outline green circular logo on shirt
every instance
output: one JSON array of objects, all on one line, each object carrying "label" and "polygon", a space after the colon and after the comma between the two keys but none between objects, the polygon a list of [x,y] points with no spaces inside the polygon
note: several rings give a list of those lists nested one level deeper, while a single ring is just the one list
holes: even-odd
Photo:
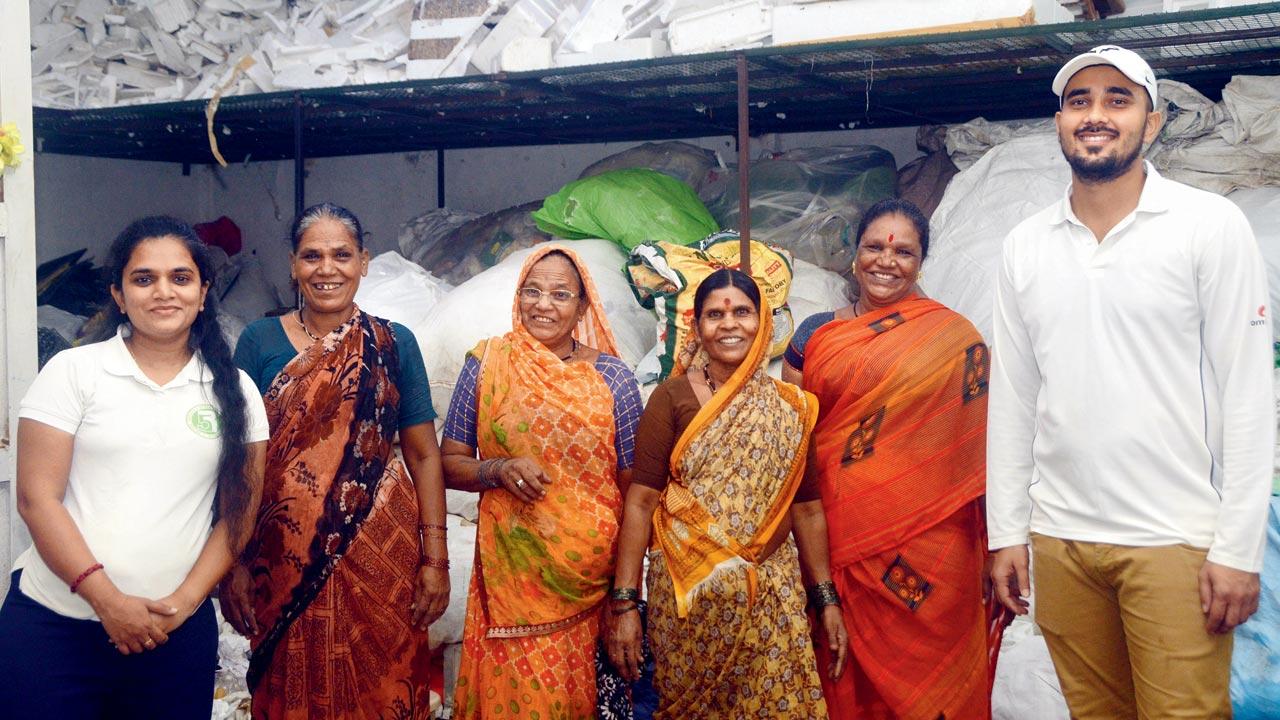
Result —
[{"label": "green circular logo on shirt", "polygon": [[187,412],[186,421],[189,429],[196,434],[207,439],[215,439],[220,437],[221,431],[220,414],[211,404],[201,404],[193,407]]}]

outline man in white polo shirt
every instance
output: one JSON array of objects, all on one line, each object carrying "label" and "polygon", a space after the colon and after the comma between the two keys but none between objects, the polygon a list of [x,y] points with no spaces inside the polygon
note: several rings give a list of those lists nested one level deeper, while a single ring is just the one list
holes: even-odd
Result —
[{"label": "man in white polo shirt", "polygon": [[1034,558],[1037,615],[1073,718],[1229,718],[1230,631],[1256,610],[1275,430],[1268,296],[1262,260],[1245,216],[1226,199],[1160,177],[1140,155],[1161,127],[1156,80],[1150,66],[1132,51],[1104,45],[1068,61],[1052,84],[1062,103],[1056,121],[1061,148],[1072,169],[1072,182],[1063,199],[1018,225],[1005,240],[995,302],[988,440],[988,543],[995,554],[992,577],[1002,603],[1025,614],[1029,595],[1028,542]]}]

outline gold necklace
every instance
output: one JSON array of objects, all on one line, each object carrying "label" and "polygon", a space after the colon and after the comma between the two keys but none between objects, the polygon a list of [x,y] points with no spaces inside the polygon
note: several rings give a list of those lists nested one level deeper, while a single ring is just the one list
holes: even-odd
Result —
[{"label": "gold necklace", "polygon": [[298,309],[296,315],[298,323],[308,337],[314,342],[321,340],[310,331],[301,315],[302,310]]}]

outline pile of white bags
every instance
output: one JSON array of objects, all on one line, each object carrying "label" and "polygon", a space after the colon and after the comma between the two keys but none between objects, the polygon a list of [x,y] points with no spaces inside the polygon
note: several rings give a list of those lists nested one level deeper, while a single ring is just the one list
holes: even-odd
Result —
[{"label": "pile of white bags", "polygon": [[[446,518],[448,555],[450,560],[450,589],[449,604],[443,615],[429,626],[429,642],[432,649],[444,645],[462,642],[469,582],[473,567],[477,528],[475,524],[450,513]],[[446,687],[450,687],[456,678],[446,678]]]},{"label": "pile of white bags", "polygon": [[[931,246],[920,283],[926,293],[968,317],[989,341],[994,287],[1004,236],[1025,218],[1061,199],[1070,183],[1070,170],[1060,150],[1053,122],[1017,123],[990,123],[980,119],[947,130],[947,148],[962,171],[953,178],[931,221]],[[1163,176],[1213,192],[1225,194],[1240,206],[1250,221],[1267,264],[1274,306],[1280,299],[1280,78],[1235,77],[1224,90],[1224,101],[1216,105],[1185,84],[1161,80],[1160,96],[1169,103],[1169,119],[1159,138],[1146,155]]]},{"label": "pile of white bags", "polygon": [[1219,194],[1226,194],[1238,188],[1280,185],[1280,77],[1236,76],[1223,88],[1223,102],[1215,104],[1189,86],[1169,81],[1160,81],[1160,93],[1175,105],[1170,112],[1170,122],[1148,155],[1152,163],[1167,177]]},{"label": "pile of white bags", "polygon": [[219,307],[222,312],[235,316],[246,322],[262,317],[266,312],[280,307],[285,304],[276,288],[270,280],[259,258],[250,252],[241,252],[228,260],[228,265],[220,271],[219,284],[224,286],[223,293],[219,300]]},{"label": "pile of white bags", "polygon": [[920,285],[926,294],[967,317],[990,342],[994,286],[1004,238],[1018,223],[1061,198],[1070,180],[1070,171],[1058,145],[1056,134],[1043,132],[1024,135],[995,146],[970,167],[954,177],[932,218],[929,255],[924,264]]},{"label": "pile of white bags", "polygon": [[788,299],[795,327],[799,326],[807,318],[820,312],[832,311],[850,303],[848,281],[840,275],[798,258],[793,260],[792,268],[793,274]]}]

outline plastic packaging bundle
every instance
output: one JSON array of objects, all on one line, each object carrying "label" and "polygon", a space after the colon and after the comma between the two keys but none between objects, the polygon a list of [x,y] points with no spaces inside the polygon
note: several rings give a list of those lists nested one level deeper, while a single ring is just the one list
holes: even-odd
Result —
[{"label": "plastic packaging bundle", "polygon": [[605,158],[586,168],[580,175],[580,179],[599,175],[616,170],[632,168],[647,168],[667,175],[683,182],[701,196],[705,185],[709,182],[708,172],[719,165],[715,152],[684,142],[670,141],[658,143],[646,143]]},{"label": "plastic packaging bundle", "polygon": [[415,263],[425,266],[425,258],[437,244],[446,238],[458,228],[480,216],[476,213],[453,211],[445,208],[428,211],[404,223],[397,240],[401,255]]},{"label": "plastic packaging bundle", "polygon": [[[785,152],[751,163],[750,174],[751,232],[753,240],[787,249],[794,256],[833,271],[848,274],[854,253],[856,228],[865,209],[878,200],[894,196],[897,177],[895,160],[888,151],[871,145],[822,148],[803,148]],[[737,182],[728,177],[721,194],[708,202],[708,208],[723,228],[739,228],[739,196]]]},{"label": "plastic packaging bundle", "polygon": [[532,214],[539,228],[560,237],[571,239],[600,238],[613,241],[629,250],[644,242],[666,242],[686,246],[718,230],[718,226],[697,195],[688,185],[665,174],[644,167],[611,171],[574,181],[546,199],[541,209]]},{"label": "plastic packaging bundle", "polygon": [[477,217],[458,226],[440,240],[423,250],[417,251],[415,261],[437,277],[451,284],[458,285],[500,262],[514,252],[553,239],[550,235],[537,228],[530,213],[540,206],[540,200]]},{"label": "plastic packaging bundle", "polygon": [[1235,720],[1272,720],[1280,716],[1280,497],[1273,496],[1268,517],[1267,540],[1261,583],[1261,591],[1258,611],[1250,620],[1235,631],[1230,686]]},{"label": "plastic packaging bundle", "polygon": [[[634,249],[627,261],[626,268],[636,300],[644,307],[655,311],[658,319],[658,339],[659,381],[669,375],[692,330],[694,295],[701,280],[719,268],[740,266],[740,241],[736,232],[723,232],[710,236],[693,248],[667,243],[647,243]],[[786,251],[751,241],[751,273],[760,286],[764,297],[773,309],[774,335],[769,357],[775,357],[784,351],[794,329],[791,313],[787,302],[793,275],[791,258]]]}]

